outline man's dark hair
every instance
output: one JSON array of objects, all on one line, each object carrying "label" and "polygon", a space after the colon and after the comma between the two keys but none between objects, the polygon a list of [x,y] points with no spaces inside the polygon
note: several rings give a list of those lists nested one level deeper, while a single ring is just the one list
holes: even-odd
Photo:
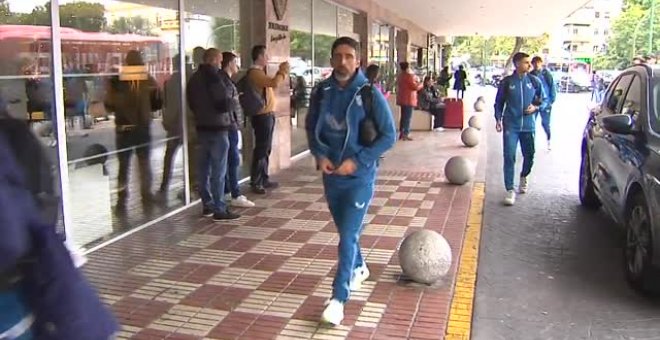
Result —
[{"label": "man's dark hair", "polygon": [[532,64],[540,62],[543,62],[543,60],[540,56],[536,56],[532,58],[531,62]]},{"label": "man's dark hair", "polygon": [[253,62],[257,60],[260,56],[265,55],[266,51],[266,46],[262,45],[257,45],[253,47],[251,53],[252,60]]},{"label": "man's dark hair", "polygon": [[399,65],[402,71],[407,71],[409,68],[409,63],[407,62],[400,62]]},{"label": "man's dark hair", "polygon": [[210,48],[206,50],[205,49],[203,56],[203,62],[207,64],[212,63],[217,56],[221,55],[221,51],[215,48]]},{"label": "man's dark hair", "polygon": [[342,45],[346,45],[350,47],[355,50],[357,56],[358,54],[359,56],[359,51],[360,45],[356,40],[350,37],[343,36],[335,40],[333,44],[332,45],[331,51],[331,55],[334,55],[334,51],[340,46]]},{"label": "man's dark hair", "polygon": [[520,61],[525,58],[529,58],[530,57],[529,54],[522,52],[518,52],[513,56],[513,60],[514,65],[518,63]]},{"label": "man's dark hair", "polygon": [[375,64],[372,64],[368,66],[365,72],[366,72],[366,77],[370,80],[375,80],[377,77],[379,73],[380,68],[379,66]]},{"label": "man's dark hair", "polygon": [[225,68],[232,62],[236,59],[236,55],[234,53],[230,52],[224,52],[222,53],[222,57],[221,68],[223,69]]}]

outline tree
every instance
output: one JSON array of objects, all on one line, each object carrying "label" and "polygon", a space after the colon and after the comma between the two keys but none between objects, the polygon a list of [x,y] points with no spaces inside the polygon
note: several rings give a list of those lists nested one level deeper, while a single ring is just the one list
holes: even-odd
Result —
[{"label": "tree", "polygon": [[505,70],[510,70],[513,62],[513,58],[516,54],[520,52],[524,45],[526,40],[522,37],[515,37],[514,47],[513,48],[505,64]]},{"label": "tree", "polygon": [[[631,1],[627,3],[625,8],[619,17],[614,20],[611,30],[612,34],[609,39],[606,54],[596,59],[596,64],[597,68],[623,68],[630,64],[634,56],[655,53],[655,49],[660,45],[660,38],[656,33],[653,40],[654,51],[649,51],[648,40],[650,30],[648,1],[643,1],[644,5],[641,5],[642,1]],[[660,19],[655,15],[653,26],[656,28]]]},{"label": "tree", "polygon": [[[470,64],[477,66],[489,65],[491,60],[495,56],[512,56],[512,51],[524,51],[530,54],[535,54],[540,53],[547,43],[549,39],[549,35],[545,34],[539,37],[493,37],[485,38],[480,36],[474,37],[458,37],[454,42],[454,51],[458,54],[470,55]],[[521,43],[517,48],[516,43]]]},{"label": "tree", "polygon": [[240,26],[238,21],[224,18],[214,18],[213,31],[214,46],[219,49],[225,51],[235,51],[239,50],[239,41],[240,35],[239,28]]},{"label": "tree", "polygon": [[[77,2],[63,5],[60,5],[60,23],[61,27],[68,27],[91,32],[99,32],[106,26],[105,13],[105,9],[103,5],[86,2]],[[4,24],[13,24],[47,26],[51,26],[51,18],[50,11],[51,3],[49,2],[42,6],[36,6],[31,13],[12,13],[7,3],[3,0],[0,4],[0,15]]]},{"label": "tree", "polygon": [[113,21],[113,22],[109,29],[109,33],[122,34],[154,35],[151,32],[154,27],[154,25],[147,19],[138,15],[133,17],[121,17]]},{"label": "tree", "polygon": [[62,27],[70,27],[89,32],[101,32],[106,25],[105,12],[104,5],[95,3],[81,2],[77,2],[60,5],[60,21]]}]

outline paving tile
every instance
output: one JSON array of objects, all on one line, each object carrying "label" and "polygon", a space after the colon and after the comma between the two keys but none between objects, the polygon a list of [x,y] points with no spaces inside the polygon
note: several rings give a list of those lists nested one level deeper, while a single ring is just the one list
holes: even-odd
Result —
[{"label": "paving tile", "polygon": [[[402,239],[411,233],[426,228],[443,233],[455,252],[460,250],[471,193],[469,185],[461,188],[445,185],[443,176],[427,165],[413,171],[381,169],[373,199],[364,220],[365,226],[360,242],[361,250],[372,274],[360,290],[352,293],[346,306],[344,324],[339,327],[328,327],[317,323],[330,295],[337,262],[338,233],[327,208],[320,176],[304,161],[276,176],[282,187],[261,197],[251,197],[259,206],[241,210],[242,218],[222,224],[201,218],[196,207],[121,240],[90,255],[90,263],[84,269],[91,282],[97,286],[101,298],[112,308],[123,327],[118,339],[392,339],[442,339],[448,314],[453,277],[441,288],[424,288],[409,284],[402,275],[396,251]],[[457,268],[453,263],[451,277]]]}]

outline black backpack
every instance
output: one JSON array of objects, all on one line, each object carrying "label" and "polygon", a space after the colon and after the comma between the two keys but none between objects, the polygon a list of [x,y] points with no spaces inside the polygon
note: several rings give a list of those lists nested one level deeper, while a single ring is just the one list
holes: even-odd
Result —
[{"label": "black backpack", "polygon": [[239,101],[242,108],[244,116],[249,117],[259,114],[266,106],[266,101],[265,88],[263,93],[259,93],[249,79],[249,73],[254,69],[249,69],[245,75],[240,79],[236,85],[239,93]]},{"label": "black backpack", "polygon": [[[373,95],[373,91],[377,90],[371,83],[360,88],[360,94],[365,112],[365,118],[360,122],[359,129],[359,135],[358,139],[361,145],[368,147],[372,145],[378,138],[380,134],[373,115],[373,106],[374,102]],[[314,102],[316,112],[319,112],[320,108],[320,104],[322,101],[324,91],[321,88],[322,85],[318,85],[315,91]]]},{"label": "black backpack", "polygon": [[0,120],[0,132],[6,136],[9,142],[9,146],[14,152],[17,162],[23,170],[25,181],[25,185],[32,194],[42,214],[43,221],[52,226],[57,226],[60,212],[60,196],[56,187],[56,173],[54,164],[48,157],[42,144],[32,131],[26,121],[9,118],[4,118]]}]

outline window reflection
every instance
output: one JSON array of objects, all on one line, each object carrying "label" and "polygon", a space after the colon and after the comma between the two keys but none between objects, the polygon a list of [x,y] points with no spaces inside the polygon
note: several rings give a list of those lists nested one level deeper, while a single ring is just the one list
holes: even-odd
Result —
[{"label": "window reflection", "polygon": [[289,79],[291,92],[291,119],[292,125],[291,154],[295,155],[307,150],[307,146],[306,133],[304,129],[304,125],[305,119],[309,105],[309,98],[313,86],[320,78],[320,74],[313,73],[318,69],[312,67],[312,0],[295,0],[291,5],[292,12],[290,25],[291,33],[291,46],[289,62],[291,66],[291,73]]},{"label": "window reflection", "polygon": [[[128,1],[93,0],[76,1],[60,5],[64,96],[70,185],[72,225],[67,227],[76,235],[76,242],[82,245],[89,245],[106,239],[150,220],[184,204],[183,154],[166,146],[181,144],[181,130],[171,126],[172,118],[181,120],[180,109],[176,109],[176,98],[180,96],[180,87],[168,88],[168,110],[164,110],[166,103],[163,94],[166,86],[175,73],[174,60],[179,48],[178,0],[162,0],[150,2],[154,6]],[[170,115],[168,122],[163,119]]]}]

